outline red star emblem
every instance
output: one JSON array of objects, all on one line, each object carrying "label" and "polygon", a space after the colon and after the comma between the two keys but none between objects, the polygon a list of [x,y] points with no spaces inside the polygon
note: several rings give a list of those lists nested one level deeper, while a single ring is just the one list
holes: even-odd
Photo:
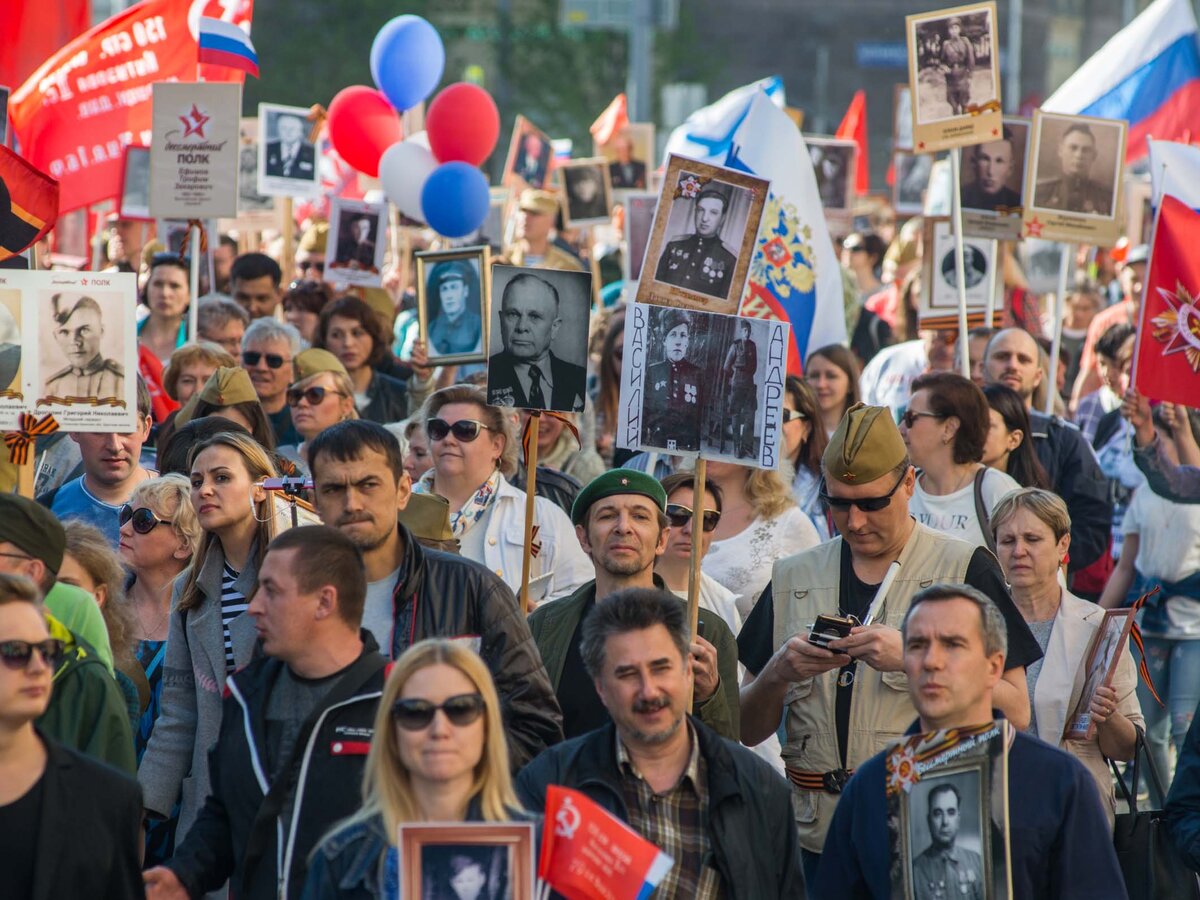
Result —
[{"label": "red star emblem", "polygon": [[1044,227],[1044,223],[1041,223],[1036,216],[1026,224],[1026,236],[1037,237],[1041,237],[1042,231]]},{"label": "red star emblem", "polygon": [[993,128],[991,133],[993,137],[998,136],[1000,132],[999,133],[999,129]]},{"label": "red star emblem", "polygon": [[924,150],[926,146],[925,142],[922,141],[917,144],[919,150]]},{"label": "red star emblem", "polygon": [[201,139],[205,138],[204,129],[211,117],[204,115],[194,103],[189,114],[184,116],[178,117],[185,127],[184,138],[196,133]]}]

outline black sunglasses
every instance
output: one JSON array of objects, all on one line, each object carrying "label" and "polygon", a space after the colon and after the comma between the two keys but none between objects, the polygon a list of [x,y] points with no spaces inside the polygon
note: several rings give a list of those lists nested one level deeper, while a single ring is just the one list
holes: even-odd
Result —
[{"label": "black sunglasses", "polygon": [[485,703],[480,693],[455,695],[448,698],[440,705],[436,705],[426,700],[413,698],[397,700],[392,707],[391,713],[394,721],[407,731],[420,731],[429,727],[437,711],[441,710],[452,725],[460,727],[470,725],[481,716],[485,709]]},{"label": "black sunglasses", "polygon": [[268,353],[264,354],[257,351],[244,351],[242,354],[243,363],[247,366],[257,366],[261,360],[265,359],[268,368],[276,370],[282,367],[288,360],[278,354]]},{"label": "black sunglasses", "polygon": [[939,419],[947,418],[946,415],[929,412],[919,412],[908,410],[901,416],[901,422],[909,429],[913,428],[918,419],[924,417]]},{"label": "black sunglasses", "polygon": [[467,419],[459,420],[451,424],[439,418],[429,418],[426,423],[426,433],[432,441],[443,441],[451,432],[460,442],[471,442],[475,440],[483,429],[491,430],[490,426],[480,421]]},{"label": "black sunglasses", "polygon": [[133,531],[143,535],[150,534],[159,524],[174,524],[170,521],[161,519],[149,507],[140,507],[135,509],[129,504],[123,504],[119,511],[119,527],[123,527],[127,522],[132,522]]},{"label": "black sunglasses", "polygon": [[302,399],[307,401],[310,406],[320,405],[329,394],[335,394],[339,396],[346,396],[341,392],[326,388],[322,386],[312,386],[305,389],[289,388],[286,394],[286,401],[289,407],[297,407]]},{"label": "black sunglasses", "polygon": [[305,261],[297,263],[297,269],[301,271],[305,271],[310,269],[314,269],[318,272],[323,273],[325,267],[323,262],[313,261]]},{"label": "black sunglasses", "polygon": [[801,420],[807,420],[808,416],[802,412],[798,410],[784,408],[782,411],[782,417],[784,424],[786,424],[798,419]]},{"label": "black sunglasses", "polygon": [[854,505],[864,512],[875,512],[880,511],[888,507],[893,496],[905,479],[907,470],[900,478],[891,490],[884,495],[876,497],[851,499],[830,496],[823,485],[820,494],[821,500],[834,510],[845,511]]},{"label": "black sunglasses", "polygon": [[[668,504],[664,510],[671,526],[681,528],[693,519],[693,509],[679,504]],[[711,509],[704,509],[702,516],[702,527],[704,532],[712,532],[716,528],[721,516],[719,511]]]},{"label": "black sunglasses", "polygon": [[57,669],[64,655],[64,643],[57,639],[48,639],[39,643],[35,643],[19,640],[11,640],[0,642],[0,659],[8,669],[18,671],[27,668],[35,650],[39,652],[44,663],[51,669]]}]

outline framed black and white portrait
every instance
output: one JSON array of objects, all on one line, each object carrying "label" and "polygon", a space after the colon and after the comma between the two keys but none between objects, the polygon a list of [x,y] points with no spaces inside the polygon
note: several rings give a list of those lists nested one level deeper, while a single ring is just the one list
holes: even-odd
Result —
[{"label": "framed black and white portrait", "polygon": [[309,139],[312,125],[308,118],[309,110],[301,107],[292,107],[263,103],[258,106],[258,193],[262,195],[291,197],[316,195],[319,191],[319,163],[317,148]]},{"label": "framed black and white portrait", "polygon": [[523,116],[518,115],[514,125],[509,150],[504,169],[504,184],[520,189],[527,187],[541,189],[546,186],[554,163],[553,145],[548,135]]},{"label": "framed black and white portrait", "polygon": [[1063,740],[1089,741],[1095,735],[1096,725],[1090,710],[1097,688],[1110,685],[1114,676],[1134,621],[1132,608],[1107,609],[1100,625],[1096,630],[1085,663],[1085,681],[1074,708],[1066,720]]},{"label": "framed black and white portrait", "polygon": [[419,333],[426,345],[431,365],[475,363],[484,361],[487,342],[489,283],[491,267],[489,246],[477,246],[448,251],[429,251],[416,253]]},{"label": "framed black and white portrait", "polygon": [[855,169],[858,149],[855,141],[828,137],[815,136],[805,138],[817,183],[822,206],[826,211],[849,212],[853,205],[855,193]]},{"label": "framed black and white portrait", "polygon": [[646,251],[652,231],[659,194],[646,191],[628,191],[623,198],[624,210],[624,238],[625,242],[624,259],[626,280],[635,284],[640,278]]},{"label": "framed black and white portrait", "polygon": [[602,157],[582,160],[574,160],[560,165],[558,171],[563,187],[563,208],[564,224],[568,229],[606,223],[611,220],[612,191],[607,163]]},{"label": "framed black and white portrait", "polygon": [[996,34],[996,8],[994,2],[973,4],[906,16],[913,121],[912,147],[920,153],[971,145],[999,135],[1001,124],[999,65],[999,45]]},{"label": "framed black and white portrait", "polygon": [[653,123],[628,123],[620,129],[604,144],[595,141],[594,155],[604,157],[608,167],[611,185],[614,190],[646,190],[650,188],[649,173],[653,168],[655,153],[655,127]]},{"label": "framed black and white portrait", "polygon": [[979,758],[956,767],[949,766],[921,778],[908,793],[903,822],[909,853],[905,875],[913,900],[948,900],[953,897],[980,900],[990,897],[988,873],[991,869],[989,832],[987,810],[990,791],[986,761]]},{"label": "framed black and white portrait", "polygon": [[149,206],[150,166],[150,151],[147,146],[126,146],[123,164],[121,191],[119,200],[118,213],[121,219],[152,220]]},{"label": "framed black and white portrait", "polygon": [[400,884],[400,896],[416,900],[533,900],[536,879],[534,828],[533,824],[511,823],[446,823],[432,824],[400,825],[398,837]]},{"label": "framed black and white portrait", "polygon": [[327,280],[337,284],[378,288],[382,283],[382,270],[386,246],[387,205],[335,198],[330,200],[330,227],[326,245],[325,272]]},{"label": "framed black and white portrait", "polygon": [[931,154],[916,154],[904,152],[898,152],[893,155],[894,182],[893,187],[893,206],[899,215],[917,215],[923,212],[925,194],[928,187],[934,159]]},{"label": "framed black and white portrait", "polygon": [[637,293],[637,301],[732,314],[738,309],[770,182],[743,172],[713,166],[673,155],[669,159]]},{"label": "framed black and white portrait", "polygon": [[[921,327],[932,330],[957,329],[959,297],[954,235],[949,218],[927,216],[924,220],[921,290],[918,312]],[[969,328],[984,324],[989,293],[994,294],[997,289],[999,258],[998,244],[996,240],[969,236],[963,238],[964,279]],[[1002,303],[994,303],[994,309],[1002,309]]]},{"label": "framed black and white portrait", "polygon": [[1000,138],[962,149],[961,200],[963,214],[964,234],[1007,240],[1019,239],[1028,168],[1030,133],[1030,120],[1005,116]]},{"label": "framed black and white portrait", "polygon": [[509,266],[493,266],[491,276],[491,290],[487,386],[488,404],[497,406],[582,413],[585,401],[588,329],[592,303],[592,273]]}]

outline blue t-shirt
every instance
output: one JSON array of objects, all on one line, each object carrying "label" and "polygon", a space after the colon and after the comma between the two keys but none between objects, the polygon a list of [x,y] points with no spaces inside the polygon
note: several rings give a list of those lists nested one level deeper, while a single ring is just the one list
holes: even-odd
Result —
[{"label": "blue t-shirt", "polygon": [[119,511],[121,506],[107,504],[89,493],[83,483],[83,475],[66,483],[57,491],[50,509],[61,520],[74,519],[84,521],[97,527],[108,538],[113,549],[117,549],[120,539]]}]

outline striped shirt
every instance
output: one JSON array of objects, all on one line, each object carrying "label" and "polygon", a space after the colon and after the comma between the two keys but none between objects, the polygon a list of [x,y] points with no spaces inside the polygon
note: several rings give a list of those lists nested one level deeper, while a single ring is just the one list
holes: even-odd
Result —
[{"label": "striped shirt", "polygon": [[221,612],[227,674],[232,673],[235,669],[235,659],[229,627],[231,621],[248,609],[248,602],[242,593],[236,589],[235,584],[240,575],[226,561],[222,572]]},{"label": "striped shirt", "polygon": [[629,825],[645,839],[673,858],[674,864],[653,894],[655,900],[683,899],[712,900],[725,896],[720,876],[712,864],[712,850],[708,828],[708,801],[706,764],[699,751],[698,739],[689,726],[691,752],[688,764],[675,786],[662,793],[656,793],[637,770],[618,735],[616,752],[623,796],[629,815]]}]

